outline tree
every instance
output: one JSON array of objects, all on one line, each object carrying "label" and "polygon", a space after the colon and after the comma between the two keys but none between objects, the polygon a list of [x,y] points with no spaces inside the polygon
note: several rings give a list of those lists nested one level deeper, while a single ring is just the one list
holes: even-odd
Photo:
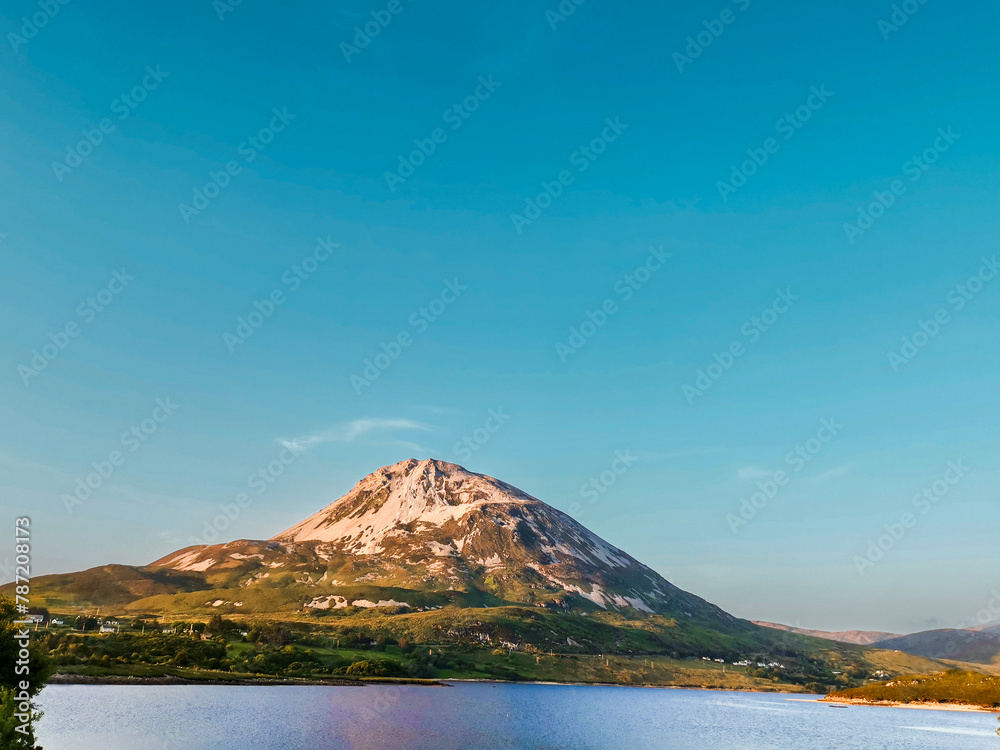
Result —
[{"label": "tree", "polygon": [[88,617],[84,615],[79,615],[76,621],[76,628],[82,631],[92,631],[97,629],[98,621],[94,618]]},{"label": "tree", "polygon": [[30,633],[30,629],[14,624],[19,617],[14,601],[4,596],[0,596],[0,663],[5,667],[0,673],[0,747],[16,750],[41,750],[35,745],[34,724],[42,715],[35,708],[34,699],[44,686],[51,673],[51,664],[41,645],[30,639],[27,648],[23,648],[25,634]]},{"label": "tree", "polygon": [[214,614],[210,618],[206,628],[206,631],[210,633],[222,633],[225,628],[225,624],[222,616],[218,614]]}]

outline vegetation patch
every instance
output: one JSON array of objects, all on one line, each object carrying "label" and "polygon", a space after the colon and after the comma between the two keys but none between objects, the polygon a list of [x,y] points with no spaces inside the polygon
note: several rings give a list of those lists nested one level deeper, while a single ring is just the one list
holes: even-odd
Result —
[{"label": "vegetation patch", "polygon": [[903,704],[918,703],[955,704],[983,707],[989,709],[1000,708],[1000,677],[962,670],[949,670],[943,673],[926,675],[909,675],[895,678],[891,680],[833,692],[827,696],[827,700],[858,701],[873,703],[899,703]]}]

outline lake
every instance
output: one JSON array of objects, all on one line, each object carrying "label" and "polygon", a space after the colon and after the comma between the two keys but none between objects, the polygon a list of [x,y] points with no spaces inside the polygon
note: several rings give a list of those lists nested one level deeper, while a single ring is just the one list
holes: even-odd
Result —
[{"label": "lake", "polygon": [[1000,743],[993,730],[999,725],[993,714],[868,707],[834,708],[824,704],[789,700],[789,695],[616,687],[451,683],[450,687],[388,686],[345,687],[285,686],[109,686],[55,685],[46,687],[38,700],[45,714],[39,725],[39,741],[45,750],[313,750],[351,748],[355,750],[521,748],[729,750],[996,750]]}]

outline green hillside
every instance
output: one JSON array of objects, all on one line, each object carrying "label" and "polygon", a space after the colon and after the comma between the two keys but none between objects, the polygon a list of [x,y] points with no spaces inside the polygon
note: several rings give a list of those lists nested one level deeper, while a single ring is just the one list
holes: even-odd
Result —
[{"label": "green hillside", "polygon": [[[720,619],[710,610],[667,615],[640,612],[632,608],[604,609],[572,597],[544,606],[507,602],[483,590],[431,591],[365,584],[319,586],[303,581],[303,574],[280,571],[247,587],[245,565],[202,573],[164,569],[105,566],[73,574],[40,577],[33,582],[33,603],[63,617],[69,633],[78,633],[77,616],[100,614],[119,623],[138,623],[136,630],[126,626],[122,635],[94,635],[98,622],[91,620],[81,637],[102,639],[96,662],[84,647],[85,659],[67,645],[57,654],[64,672],[179,675],[178,670],[221,671],[242,676],[247,665],[232,656],[252,646],[230,642],[227,652],[177,665],[159,654],[153,660],[132,657],[159,645],[144,640],[120,654],[110,645],[116,637],[147,638],[178,621],[203,628],[211,619],[240,624],[239,631],[275,627],[325,645],[355,643],[350,655],[327,653],[326,668],[346,667],[342,660],[367,661],[365,652],[378,643],[406,643],[446,650],[454,660],[434,667],[404,659],[402,665],[424,677],[515,679],[820,691],[861,685],[880,676],[936,671],[946,666],[930,659],[764,628],[737,618]],[[296,671],[290,675],[280,668],[262,674],[272,677],[325,677],[327,672]],[[267,646],[251,638],[256,655],[267,654]],[[349,603],[362,601],[386,606],[355,606]]]},{"label": "green hillside", "polygon": [[773,630],[751,626],[744,632],[728,633],[658,615],[632,616],[616,612],[585,614],[519,606],[487,607],[447,607],[415,612],[389,608],[322,610],[282,618],[254,617],[237,620],[219,615],[185,619],[111,609],[103,611],[103,624],[112,623],[113,633],[99,633],[97,619],[58,614],[62,624],[39,628],[37,639],[49,649],[61,673],[94,677],[110,675],[147,677],[168,676],[207,679],[318,679],[362,677],[535,680],[818,692],[865,683],[886,667],[879,656],[905,657],[907,671],[941,669],[935,662],[790,634],[775,639]]}]

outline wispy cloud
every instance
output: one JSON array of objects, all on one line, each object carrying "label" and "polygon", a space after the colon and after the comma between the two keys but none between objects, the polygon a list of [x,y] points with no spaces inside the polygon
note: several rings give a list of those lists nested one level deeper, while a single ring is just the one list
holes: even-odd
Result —
[{"label": "wispy cloud", "polygon": [[401,431],[413,431],[430,432],[434,430],[430,425],[406,419],[358,419],[341,423],[328,429],[302,436],[290,438],[280,438],[278,442],[291,450],[302,451],[324,443],[353,443],[365,438],[374,438],[376,442],[395,444],[419,450],[419,445],[396,437],[395,433]]},{"label": "wispy cloud", "polygon": [[761,479],[772,475],[774,471],[769,471],[756,467],[748,466],[740,468],[737,472],[737,478],[742,481],[749,481],[757,479]]},{"label": "wispy cloud", "polygon": [[[853,468],[853,464],[845,464],[843,465],[829,469],[819,474],[808,477],[808,481],[818,485],[845,475],[849,473]],[[753,481],[770,477],[774,474],[774,471],[752,466],[745,466],[738,469],[736,473],[736,478],[741,481]]]},{"label": "wispy cloud", "polygon": [[825,471],[815,477],[814,480],[816,483],[820,484],[847,474],[853,469],[853,464],[849,463]]}]

